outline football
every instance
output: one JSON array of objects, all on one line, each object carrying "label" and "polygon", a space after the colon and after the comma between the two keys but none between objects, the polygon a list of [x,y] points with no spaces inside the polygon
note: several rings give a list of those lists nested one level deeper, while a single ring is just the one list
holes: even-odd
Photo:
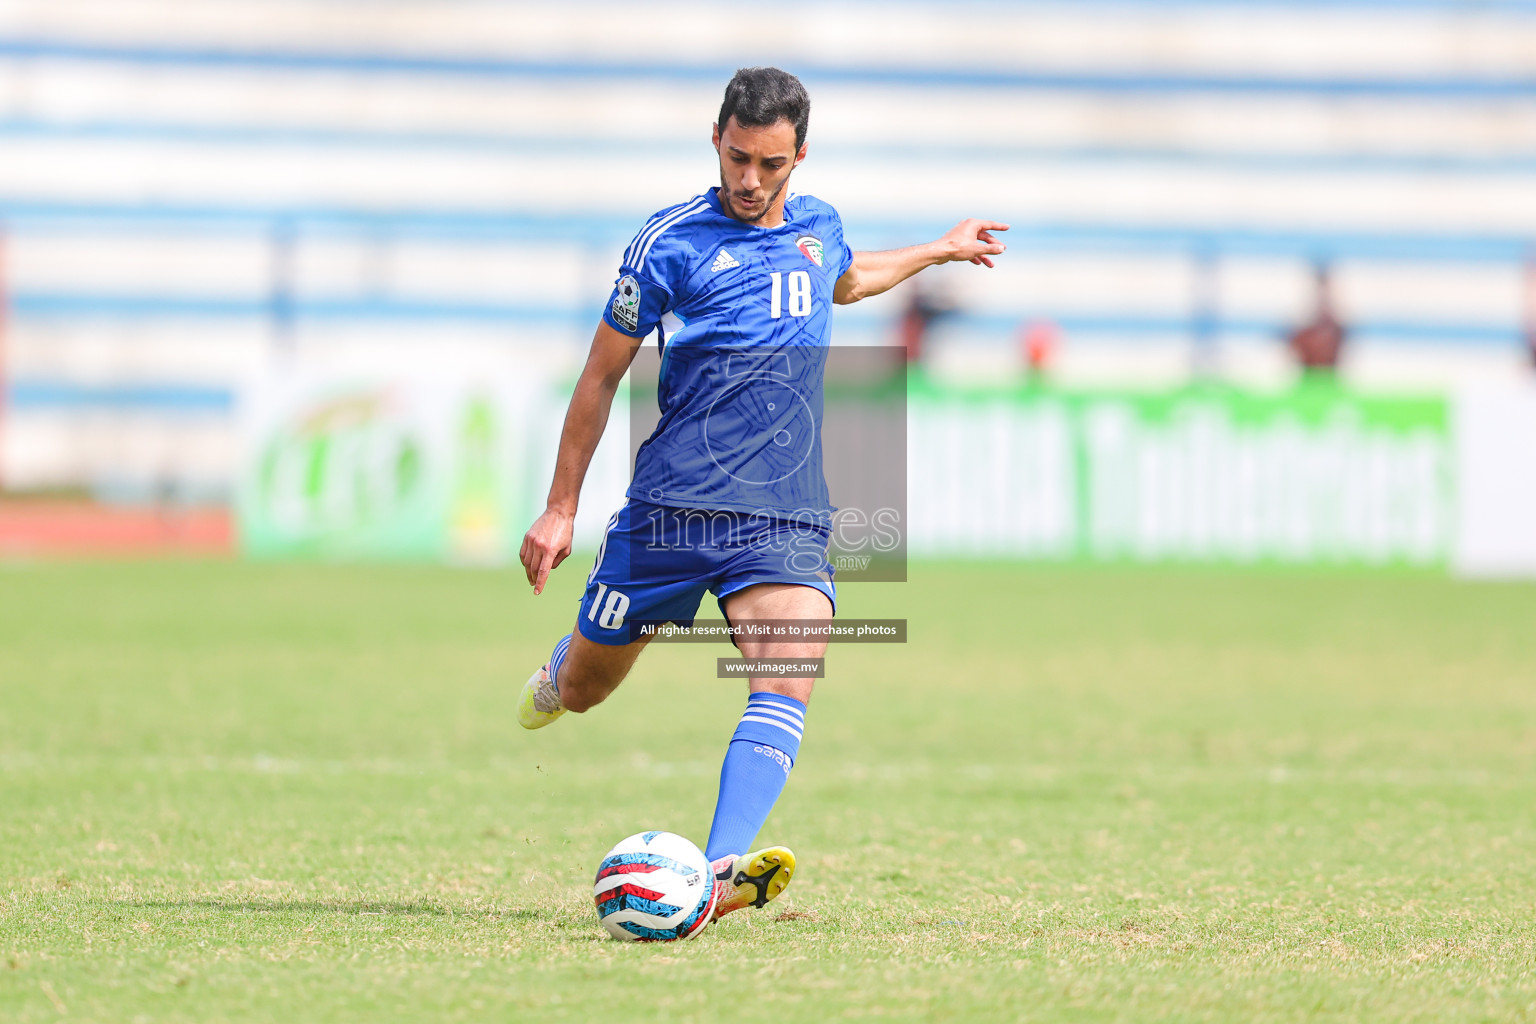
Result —
[{"label": "football", "polygon": [[600,922],[615,938],[632,941],[671,941],[690,938],[702,932],[712,918],[715,905],[714,877],[704,853],[686,838],[665,831],[649,831],[630,836],[619,843],[601,860],[594,883],[594,897]]}]

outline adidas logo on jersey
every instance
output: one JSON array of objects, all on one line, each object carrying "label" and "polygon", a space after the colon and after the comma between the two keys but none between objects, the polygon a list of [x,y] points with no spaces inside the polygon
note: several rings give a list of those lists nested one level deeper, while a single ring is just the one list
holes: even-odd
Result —
[{"label": "adidas logo on jersey", "polygon": [[719,250],[710,270],[715,272],[736,267],[740,265],[738,261],[728,253],[728,251],[723,248]]}]

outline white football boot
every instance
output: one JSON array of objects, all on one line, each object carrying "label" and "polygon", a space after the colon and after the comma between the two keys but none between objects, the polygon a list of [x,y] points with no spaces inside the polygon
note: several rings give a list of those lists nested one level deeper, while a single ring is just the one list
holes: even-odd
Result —
[{"label": "white football boot", "polygon": [[565,713],[558,691],[550,679],[545,665],[536,670],[523,686],[518,705],[518,721],[523,728],[532,730],[541,728],[549,724]]}]

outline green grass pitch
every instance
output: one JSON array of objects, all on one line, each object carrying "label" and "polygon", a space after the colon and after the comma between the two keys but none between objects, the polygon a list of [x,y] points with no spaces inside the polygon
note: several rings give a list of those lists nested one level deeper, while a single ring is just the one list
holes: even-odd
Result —
[{"label": "green grass pitch", "polygon": [[653,826],[705,838],[720,757],[743,701],[743,684],[713,679],[714,647],[654,647],[608,705],[529,735],[514,724],[515,693],[570,621],[586,562],[574,559],[536,601],[513,572],[192,563],[10,565],[0,576],[0,1021],[809,1020],[844,1017],[970,1021],[1536,1021],[1536,586],[1459,584],[1423,575],[914,566],[911,583],[846,588],[843,614],[910,618],[907,646],[837,646],[812,707],[800,762],[762,838],[797,850],[801,872],[780,902],[729,918],[690,945],[635,945],[610,941],[596,923],[589,892],[596,861],[619,837]]}]

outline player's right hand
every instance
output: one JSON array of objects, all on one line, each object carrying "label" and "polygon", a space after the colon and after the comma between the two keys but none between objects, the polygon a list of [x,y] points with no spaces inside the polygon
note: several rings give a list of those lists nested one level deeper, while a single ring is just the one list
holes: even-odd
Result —
[{"label": "player's right hand", "polygon": [[574,516],[554,509],[547,509],[526,533],[519,554],[528,579],[536,595],[541,594],[551,571],[567,558],[571,552]]}]

